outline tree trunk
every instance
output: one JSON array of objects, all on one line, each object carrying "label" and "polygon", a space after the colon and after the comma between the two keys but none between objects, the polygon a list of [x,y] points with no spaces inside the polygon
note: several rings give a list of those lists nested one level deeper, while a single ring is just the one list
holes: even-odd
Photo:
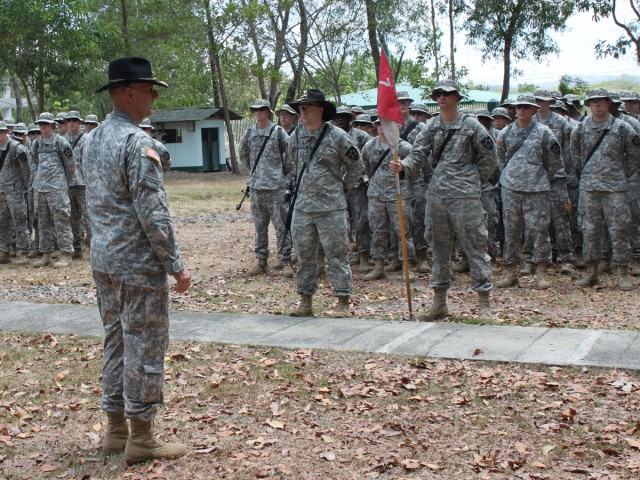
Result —
[{"label": "tree trunk", "polygon": [[29,109],[29,111],[31,118],[35,120],[37,118],[36,115],[35,110],[29,89],[27,83],[23,78],[19,77],[18,77],[20,82],[22,85],[26,96]]},{"label": "tree trunk", "polygon": [[125,53],[128,57],[131,55],[131,48],[129,35],[128,24],[128,11],[127,0],[121,0],[122,28],[121,26],[124,43]]},{"label": "tree trunk", "polygon": [[[269,100],[273,108],[276,108],[280,96],[279,85],[279,77],[278,72],[280,72],[283,62],[286,38],[286,34],[289,24],[290,6],[287,6],[285,10],[281,11],[280,9],[282,5],[278,3],[278,14],[277,18],[270,10],[270,18],[274,32],[275,40],[273,67],[275,73],[271,73],[269,93]],[[278,26],[278,16],[282,20],[282,25]],[[269,6],[265,0],[265,6]]]},{"label": "tree trunk", "polygon": [[16,123],[24,122],[23,118],[24,118],[23,112],[22,101],[22,96],[19,85],[17,77],[14,75],[12,79],[12,86],[15,100],[16,104]]},{"label": "tree trunk", "polygon": [[451,79],[456,82],[455,63],[455,56],[454,33],[453,5],[453,0],[448,0],[448,10],[450,33],[449,31],[450,41],[450,57]]},{"label": "tree trunk", "polygon": [[431,13],[432,35],[432,51],[434,56],[435,64],[435,79],[437,83],[440,79],[439,52],[438,44],[437,29],[435,9],[434,0],[430,0],[431,8]]},{"label": "tree trunk", "polygon": [[220,106],[222,105],[218,81],[216,63],[214,60],[214,50],[213,50],[215,42],[213,33],[213,29],[210,5],[208,0],[204,0],[203,3],[206,13],[208,46],[208,59],[211,73],[211,77],[214,100],[214,106]]},{"label": "tree trunk", "polygon": [[377,80],[379,80],[380,60],[380,50],[377,38],[377,22],[374,1],[372,0],[365,0],[367,20],[367,27],[370,46],[376,73],[376,84],[373,88],[377,88]]},{"label": "tree trunk", "polygon": [[[300,43],[297,54],[297,64],[294,65],[293,58],[289,58],[292,68],[293,74],[293,78],[288,88],[285,100],[285,102],[292,102],[297,98],[302,79],[302,75],[305,70],[305,55],[307,50],[309,29],[306,8],[303,0],[297,0],[300,19]],[[286,51],[288,56],[291,57],[287,49]]]},{"label": "tree trunk", "polygon": [[[269,95],[266,88],[264,70],[264,65],[265,61],[257,34],[257,27],[255,17],[247,15],[245,17],[248,25],[249,35],[253,45],[256,56],[256,62],[257,66],[256,73],[259,88],[262,99],[268,99]],[[247,0],[241,0],[242,6],[243,8],[247,9]]]},{"label": "tree trunk", "polygon": [[503,87],[501,97],[501,104],[509,96],[510,86],[510,69],[511,61],[510,57],[511,51],[511,40],[505,42],[504,52],[503,56],[504,62],[503,83]]}]

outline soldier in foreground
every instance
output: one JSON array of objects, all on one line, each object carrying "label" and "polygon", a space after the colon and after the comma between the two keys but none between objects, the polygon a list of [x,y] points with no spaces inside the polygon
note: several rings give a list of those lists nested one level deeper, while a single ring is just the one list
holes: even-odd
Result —
[{"label": "soldier in foreground", "polygon": [[151,140],[137,125],[151,113],[151,106],[158,95],[153,85],[168,86],[154,78],[148,60],[138,57],[126,57],[111,61],[109,65],[109,83],[96,92],[108,90],[113,104],[113,113],[86,140],[83,162],[87,191],[88,211],[93,231],[91,251],[91,263],[100,312],[105,330],[103,372],[103,391],[101,408],[107,412],[108,422],[103,441],[103,452],[108,455],[124,451],[127,463],[182,456],[187,449],[181,443],[163,443],[154,434],[153,421],[163,400],[164,358],[169,341],[168,290],[168,274],[176,279],[175,292],[185,292],[190,287],[190,275],[180,254],[162,180],[160,157]]}]

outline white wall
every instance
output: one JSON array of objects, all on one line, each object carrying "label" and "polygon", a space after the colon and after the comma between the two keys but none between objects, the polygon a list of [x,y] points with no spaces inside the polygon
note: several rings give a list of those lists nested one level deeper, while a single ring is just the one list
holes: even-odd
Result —
[{"label": "white wall", "polygon": [[165,129],[176,129],[181,130],[182,136],[182,143],[164,143],[171,156],[172,167],[182,168],[189,167],[203,167],[202,154],[202,128],[218,128],[220,132],[218,146],[221,163],[224,163],[225,155],[225,148],[224,121],[211,119],[201,121],[195,122],[195,132],[188,131],[188,126],[192,126],[192,122],[168,122],[163,124]]}]

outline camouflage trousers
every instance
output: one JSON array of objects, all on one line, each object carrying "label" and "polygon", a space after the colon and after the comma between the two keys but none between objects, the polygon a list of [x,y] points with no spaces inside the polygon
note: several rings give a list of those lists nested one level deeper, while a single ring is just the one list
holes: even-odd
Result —
[{"label": "camouflage trousers", "polygon": [[610,238],[613,262],[619,265],[630,265],[632,258],[632,253],[629,239],[631,220],[627,192],[597,192],[581,191],[580,206],[579,212],[584,241],[583,246],[583,257],[585,261],[593,263],[598,262],[601,258],[605,226]]},{"label": "camouflage trousers", "polygon": [[82,237],[84,232],[86,232],[88,244],[90,240],[90,227],[89,218],[87,214],[86,197],[86,188],[83,186],[74,186],[69,188],[69,195],[71,211],[70,218],[70,222],[73,238],[73,248],[78,249],[82,247]]},{"label": "camouflage trousers", "polygon": [[631,233],[630,237],[631,247],[634,250],[640,250],[640,191],[636,188],[631,189],[632,185],[630,184],[628,193],[631,221],[631,225],[630,229]]},{"label": "camouflage trousers", "polygon": [[507,264],[520,264],[522,260],[523,237],[531,239],[531,252],[530,261],[533,263],[552,262],[551,245],[549,236],[550,214],[550,204],[549,200],[550,192],[519,192],[511,190],[503,186],[502,190],[503,214],[505,233],[504,258]]},{"label": "camouflage trousers", "polygon": [[103,389],[101,408],[109,412],[125,412],[126,416],[147,420],[153,419],[157,412],[158,406],[163,404],[164,358],[169,342],[168,285],[166,273],[152,274],[109,274],[93,270],[93,276],[97,291],[97,300],[105,332],[102,383]]},{"label": "camouflage trousers", "polygon": [[15,233],[17,249],[23,253],[29,250],[30,244],[29,233],[27,223],[27,208],[24,196],[21,190],[15,190],[11,192],[0,193],[0,252],[9,252],[11,243],[13,245],[13,231]]},{"label": "camouflage trousers", "polygon": [[427,200],[426,185],[418,184],[412,189],[413,193],[413,197],[411,203],[412,216],[411,227],[411,235],[413,242],[416,251],[424,250],[428,248],[429,244],[427,240],[427,229],[425,220]]},{"label": "camouflage trousers", "polygon": [[40,229],[40,237],[39,250],[43,253],[51,253],[54,249],[54,230],[58,246],[63,253],[73,253],[72,233],[70,222],[70,203],[68,194],[66,190],[58,190],[50,192],[37,192],[38,204],[37,208],[38,212],[38,225]]},{"label": "camouflage trousers", "polygon": [[578,210],[579,211],[580,194],[578,186],[567,186],[570,208],[569,212],[570,230],[571,228],[572,241],[574,252],[582,249],[583,240],[582,235],[582,231],[580,226]]},{"label": "camouflage trousers", "polygon": [[39,233],[37,213],[37,193],[29,186],[27,198],[28,220],[27,219],[29,233],[34,232],[34,245],[37,249],[39,245]]},{"label": "camouflage trousers", "polygon": [[251,211],[255,229],[255,234],[254,251],[258,259],[267,259],[269,255],[269,241],[268,236],[269,224],[272,223],[276,232],[278,258],[283,261],[289,262],[291,258],[291,242],[285,231],[285,224],[288,206],[284,200],[285,190],[259,190],[251,189]]},{"label": "camouflage trousers", "polygon": [[481,202],[487,216],[487,225],[486,223],[488,237],[487,244],[487,252],[492,259],[496,259],[498,255],[497,232],[498,220],[498,216],[496,198],[496,189],[483,191],[481,197]]},{"label": "camouflage trousers", "polygon": [[436,195],[430,195],[427,204],[427,220],[432,232],[433,264],[429,287],[436,289],[450,289],[452,274],[451,256],[456,236],[461,247],[468,259],[470,267],[471,283],[473,291],[489,291],[493,288],[490,258],[487,252],[487,244],[486,213],[479,198],[443,198]]},{"label": "camouflage trousers", "polygon": [[[398,257],[402,259],[402,252],[401,235],[397,200],[391,201],[386,201],[376,197],[369,197],[369,221],[372,231],[372,239],[370,256],[374,259],[385,259],[388,255],[391,233],[394,233],[393,237],[397,242],[397,247]],[[402,204],[407,247],[408,259],[412,261],[416,261],[416,256],[414,244],[411,233],[412,229],[412,216],[411,201],[403,199]]]},{"label": "camouflage trousers", "polygon": [[348,222],[346,210],[339,210],[327,212],[313,213],[302,212],[296,209],[293,214],[292,225],[292,235],[295,248],[298,253],[297,294],[314,295],[317,290],[318,248],[322,245],[328,264],[327,270],[335,296],[349,296],[352,292],[352,275],[348,255],[349,248],[348,229]]},{"label": "camouflage trousers", "polygon": [[348,194],[347,198],[350,216],[350,226],[351,230],[354,234],[359,253],[369,253],[371,245],[372,237],[368,216],[368,202],[366,186],[363,184]]}]

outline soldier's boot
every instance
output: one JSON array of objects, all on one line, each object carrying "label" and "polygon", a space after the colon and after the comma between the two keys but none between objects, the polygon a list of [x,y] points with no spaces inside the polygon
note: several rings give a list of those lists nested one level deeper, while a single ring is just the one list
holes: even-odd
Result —
[{"label": "soldier's boot", "polygon": [[369,273],[363,276],[363,280],[368,281],[372,281],[376,280],[385,279],[386,275],[384,265],[384,259],[374,259],[374,269]]},{"label": "soldier's boot", "polygon": [[312,295],[300,294],[300,303],[297,309],[289,313],[290,316],[297,317],[313,317],[312,300]]},{"label": "soldier's boot", "polygon": [[50,253],[44,253],[42,257],[34,262],[32,265],[34,267],[42,267],[51,265],[52,261],[52,258]]},{"label": "soldier's boot", "polygon": [[129,429],[123,412],[107,412],[108,422],[105,430],[102,444],[104,455],[111,455],[123,452],[125,449],[129,435]]},{"label": "soldier's boot", "polygon": [[289,262],[284,262],[284,264],[282,270],[282,276],[285,278],[293,278],[294,274],[294,270]]},{"label": "soldier's boot", "polygon": [[371,268],[369,264],[369,254],[366,252],[362,252],[360,254],[360,258],[359,267],[358,269],[360,273],[365,273],[370,272]]},{"label": "soldier's boot", "polygon": [[132,464],[154,459],[168,459],[182,457],[186,452],[186,446],[180,443],[166,443],[158,439],[154,434],[152,421],[137,419],[130,419],[131,429],[131,433],[127,441],[125,449],[125,459],[127,463]]},{"label": "soldier's boot", "polygon": [[59,260],[53,264],[54,269],[55,268],[64,268],[69,267],[72,263],[72,254],[70,253],[63,252],[61,255]]},{"label": "soldier's boot", "polygon": [[26,265],[30,263],[29,259],[26,252],[19,252],[17,259],[14,261],[15,265]]},{"label": "soldier's boot", "polygon": [[[408,272],[409,281],[412,282],[416,281],[417,279],[417,277],[415,273],[410,268]],[[402,272],[402,278],[403,282],[405,280],[404,269],[403,267]]]},{"label": "soldier's boot", "polygon": [[525,276],[534,275],[536,272],[536,266],[534,263],[530,262],[525,262],[524,266],[521,269],[519,275],[521,276]]},{"label": "soldier's boot", "polygon": [[418,321],[430,322],[444,319],[449,316],[449,313],[446,301],[447,294],[447,290],[443,289],[434,289],[434,299],[429,309],[424,313],[417,316]]},{"label": "soldier's boot", "polygon": [[581,254],[576,253],[576,259],[574,263],[575,268],[581,270],[586,268],[587,267],[587,263],[583,259]]},{"label": "soldier's boot", "polygon": [[604,273],[611,274],[613,271],[612,266],[611,259],[601,259],[598,266],[598,272],[600,273]]},{"label": "soldier's boot", "polygon": [[478,314],[477,320],[484,321],[493,321],[493,316],[491,312],[490,299],[490,291],[478,291],[478,299],[479,303]]},{"label": "soldier's boot", "polygon": [[418,273],[430,273],[431,269],[428,262],[427,253],[427,249],[421,249],[416,252],[418,263],[417,269]]},{"label": "soldier's boot", "polygon": [[10,252],[0,252],[0,264],[10,264],[11,262]]},{"label": "soldier's boot", "polygon": [[356,252],[350,252],[349,257],[349,261],[350,265],[358,265],[360,262],[360,253]]},{"label": "soldier's boot", "polygon": [[519,284],[519,265],[515,264],[512,264],[507,266],[508,271],[504,278],[496,282],[496,287],[500,288],[504,288],[517,287]]},{"label": "soldier's boot", "polygon": [[74,251],[72,255],[72,259],[83,259],[83,252],[81,247],[76,247],[78,248],[74,248]]},{"label": "soldier's boot", "polygon": [[38,247],[32,247],[29,251],[27,255],[27,257],[31,259],[36,258],[39,256],[39,252],[37,248]]},{"label": "soldier's boot", "polygon": [[631,269],[630,274],[635,277],[640,276],[640,259],[634,259]]},{"label": "soldier's boot", "polygon": [[395,255],[389,263],[385,268],[386,273],[387,272],[395,272],[403,269],[403,264],[401,260]]},{"label": "soldier's boot", "polygon": [[548,265],[545,261],[537,264],[536,272],[537,280],[537,289],[547,289],[552,286],[548,279],[547,280]]},{"label": "soldier's boot", "polygon": [[635,289],[636,287],[629,279],[629,265],[617,265],[617,285],[619,290],[626,291],[630,291]]},{"label": "soldier's boot", "polygon": [[350,307],[350,296],[338,296],[338,303],[333,310],[333,314],[326,315],[331,318],[342,318],[351,316]]},{"label": "soldier's boot", "polygon": [[276,270],[281,270],[285,267],[286,263],[282,260],[281,259],[277,259],[275,263],[273,265],[273,269]]},{"label": "soldier's boot", "polygon": [[598,264],[597,262],[595,263],[588,263],[587,268],[586,275],[582,278],[576,282],[576,286],[583,288],[593,287],[599,283]]},{"label": "soldier's boot", "polygon": [[9,252],[11,257],[16,257],[17,255],[17,249],[15,244],[11,244],[13,245],[10,245],[10,252]]},{"label": "soldier's boot", "polygon": [[51,254],[51,258],[55,259],[60,258],[61,254],[60,250],[56,249]]},{"label": "soldier's boot", "polygon": [[249,276],[255,276],[259,275],[264,274],[266,273],[268,268],[267,263],[267,259],[258,259],[258,261],[256,265],[246,273]]},{"label": "soldier's boot", "polygon": [[462,255],[459,261],[454,263],[452,268],[453,272],[458,273],[466,273],[470,271],[470,268],[467,256],[466,255]]},{"label": "soldier's boot", "polygon": [[566,262],[561,265],[560,272],[560,274],[565,275],[573,276],[575,273],[575,271],[572,263],[568,262]]}]

